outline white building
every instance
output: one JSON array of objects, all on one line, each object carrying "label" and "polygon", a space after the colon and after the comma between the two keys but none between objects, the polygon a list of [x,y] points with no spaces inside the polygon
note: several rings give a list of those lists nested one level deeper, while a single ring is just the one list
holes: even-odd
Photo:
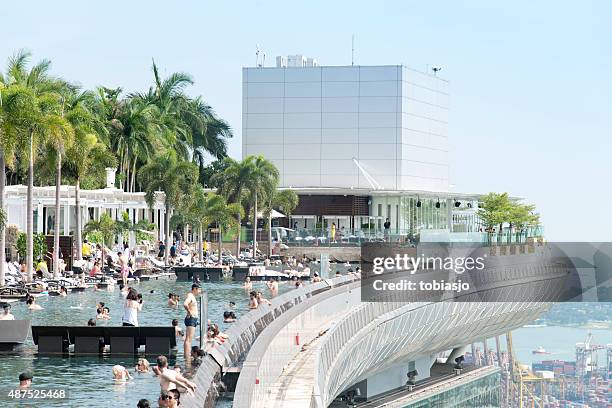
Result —
[{"label": "white building", "polygon": [[393,232],[399,235],[415,234],[423,229],[453,231],[474,231],[478,194],[449,193],[448,123],[449,85],[447,81],[431,74],[417,71],[401,65],[381,66],[323,66],[307,67],[303,64],[289,63],[288,58],[280,57],[276,61],[282,66],[274,68],[243,68],[243,155],[262,155],[275,164],[280,173],[282,187],[295,189],[301,197],[300,205],[292,217],[291,226],[301,228],[329,228],[332,222],[341,228],[354,229],[372,228],[382,230],[385,218],[389,218]]},{"label": "white building", "polygon": [[261,154],[272,161],[280,170],[282,187],[326,187],[404,190],[448,191],[448,146],[447,123],[449,101],[448,82],[435,76],[413,70],[403,66],[368,66],[306,67],[297,63],[279,68],[243,68],[243,156]]},{"label": "white building", "polygon": [[[135,223],[143,219],[155,224],[158,238],[163,237],[165,209],[163,201],[163,193],[159,193],[152,209],[149,208],[144,198],[144,193],[128,193],[113,187],[108,187],[103,189],[91,190],[80,190],[81,221],[83,226],[90,220],[97,219],[105,212],[116,220],[121,218],[123,212],[127,212],[131,220]],[[35,233],[52,234],[57,224],[61,235],[74,235],[76,227],[75,190],[74,186],[60,186],[60,215],[56,218],[55,209],[55,185],[45,187],[34,187],[33,194],[33,228]],[[27,214],[26,210],[27,186],[21,185],[6,186],[5,200],[8,219],[7,225],[16,225],[20,231],[26,231]]]}]

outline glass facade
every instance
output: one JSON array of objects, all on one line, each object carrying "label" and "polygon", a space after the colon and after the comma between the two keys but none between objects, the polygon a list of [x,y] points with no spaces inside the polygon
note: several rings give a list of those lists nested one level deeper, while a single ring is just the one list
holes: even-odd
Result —
[{"label": "glass facade", "polygon": [[501,406],[501,373],[495,372],[478,379],[472,381],[466,384],[462,384],[419,401],[405,406],[405,408],[461,408],[484,407],[497,407]]},{"label": "glass facade", "polygon": [[[417,235],[423,229],[448,229],[448,214],[447,201],[427,198],[409,197],[405,196],[400,198],[400,230],[408,232],[409,235]],[[420,200],[420,206],[417,205]]]}]

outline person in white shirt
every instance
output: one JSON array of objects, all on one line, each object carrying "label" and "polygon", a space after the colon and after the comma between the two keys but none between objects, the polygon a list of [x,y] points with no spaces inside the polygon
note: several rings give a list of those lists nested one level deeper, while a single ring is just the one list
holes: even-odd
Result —
[{"label": "person in white shirt", "polygon": [[142,308],[142,300],[139,301],[138,296],[135,290],[129,290],[124,307],[124,313],[122,319],[122,326],[129,326],[138,327],[138,313]]}]

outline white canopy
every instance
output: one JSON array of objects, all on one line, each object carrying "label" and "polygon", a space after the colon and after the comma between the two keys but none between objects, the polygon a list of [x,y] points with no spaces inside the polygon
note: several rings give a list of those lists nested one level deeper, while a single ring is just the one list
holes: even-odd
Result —
[{"label": "white canopy", "polygon": [[[271,217],[272,219],[279,218],[283,218],[287,217],[283,214],[273,209],[272,209],[271,213]],[[262,211],[258,211],[258,218],[264,218],[264,215]]]}]

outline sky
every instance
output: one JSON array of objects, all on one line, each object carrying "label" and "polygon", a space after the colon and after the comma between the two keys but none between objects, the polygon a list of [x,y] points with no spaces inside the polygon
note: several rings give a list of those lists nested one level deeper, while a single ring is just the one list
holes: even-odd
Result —
[{"label": "sky", "polygon": [[256,46],[267,53],[267,65],[272,67],[276,55],[299,54],[316,57],[322,65],[349,65],[351,61],[351,36],[355,35],[355,65],[404,65],[423,70],[434,64],[443,68],[439,75],[451,83],[451,103],[449,131],[452,191],[472,193],[508,192],[538,206],[549,241],[609,241],[612,229],[612,76],[612,25],[608,24],[612,11],[612,1],[519,0],[510,2],[472,1],[282,1],[113,1],[27,1],[4,3],[0,17],[0,63],[22,47],[31,51],[35,59],[51,59],[54,73],[89,88],[101,85],[122,88],[127,92],[147,90],[152,81],[151,62],[153,57],[163,74],[181,71],[190,73],[196,82],[188,93],[202,96],[232,127],[235,135],[229,146],[230,156],[241,158],[241,66],[254,66]]}]

